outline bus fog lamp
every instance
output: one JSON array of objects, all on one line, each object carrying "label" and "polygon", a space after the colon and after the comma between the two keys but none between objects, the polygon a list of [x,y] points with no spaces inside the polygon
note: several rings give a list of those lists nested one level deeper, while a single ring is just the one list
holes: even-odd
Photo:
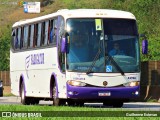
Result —
[{"label": "bus fog lamp", "polygon": [[77,95],[79,93],[75,91],[69,91],[68,94],[71,95]]},{"label": "bus fog lamp", "polygon": [[137,91],[136,90],[135,95],[138,95],[140,93]]},{"label": "bus fog lamp", "polygon": [[73,92],[71,91],[68,92],[69,95],[73,95]]}]

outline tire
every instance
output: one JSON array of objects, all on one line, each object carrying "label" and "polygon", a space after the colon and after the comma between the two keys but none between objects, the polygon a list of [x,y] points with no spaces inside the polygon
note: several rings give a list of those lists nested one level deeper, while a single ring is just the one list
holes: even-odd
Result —
[{"label": "tire", "polygon": [[21,99],[21,103],[24,105],[29,105],[30,103],[30,99],[25,96],[24,85],[22,82],[20,92]]},{"label": "tire", "polygon": [[35,105],[39,104],[39,99],[37,98],[31,97],[33,98],[26,98],[29,99],[30,103],[30,104]]},{"label": "tire", "polygon": [[34,104],[37,104],[35,105],[39,104],[39,99],[38,98],[34,98]]},{"label": "tire", "polygon": [[121,108],[123,106],[123,102],[115,102],[117,103],[113,103],[113,107],[116,108]]},{"label": "tire", "polygon": [[112,103],[108,102],[103,102],[103,106],[112,106]]},{"label": "tire", "polygon": [[74,101],[70,100],[67,101],[69,107],[70,106],[75,106],[76,104]]},{"label": "tire", "polygon": [[0,97],[3,97],[3,93],[0,93]]},{"label": "tire", "polygon": [[58,98],[57,97],[57,91],[58,93],[56,83],[54,83],[53,90],[52,94],[53,92],[53,105],[56,106],[65,105],[65,100]]},{"label": "tire", "polygon": [[0,93],[0,97],[3,97],[3,87],[2,90]]},{"label": "tire", "polygon": [[75,102],[76,106],[80,106],[80,107],[84,106],[84,102],[76,102],[76,104]]}]

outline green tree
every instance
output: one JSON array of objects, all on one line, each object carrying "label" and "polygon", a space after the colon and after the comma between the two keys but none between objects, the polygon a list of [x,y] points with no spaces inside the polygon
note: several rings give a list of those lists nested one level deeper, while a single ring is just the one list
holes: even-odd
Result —
[{"label": "green tree", "polygon": [[2,35],[0,39],[0,70],[9,70],[9,56],[10,44],[10,40],[11,36],[10,38],[11,32],[10,28],[9,30],[10,27],[8,27],[4,29]]}]

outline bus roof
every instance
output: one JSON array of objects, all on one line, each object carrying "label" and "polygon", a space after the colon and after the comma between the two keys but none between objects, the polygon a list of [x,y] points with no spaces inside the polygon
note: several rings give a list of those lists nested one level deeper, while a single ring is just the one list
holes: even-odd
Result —
[{"label": "bus roof", "polygon": [[57,12],[50,14],[39,17],[33,18],[31,19],[21,20],[15,23],[12,27],[16,27],[27,24],[35,23],[39,21],[42,21],[48,19],[52,19],[52,18],[57,16],[60,15],[64,17],[64,19],[73,18],[117,18],[132,19],[136,19],[134,15],[132,13],[124,11],[119,10],[103,9],[75,9],[71,10],[65,9],[61,9],[63,10],[58,10]]}]

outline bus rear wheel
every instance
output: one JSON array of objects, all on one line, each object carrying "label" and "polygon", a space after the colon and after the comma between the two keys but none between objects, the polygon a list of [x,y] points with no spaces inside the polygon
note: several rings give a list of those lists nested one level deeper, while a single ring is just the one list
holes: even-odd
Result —
[{"label": "bus rear wheel", "polygon": [[54,82],[53,91],[53,105],[56,106],[65,105],[65,100],[58,98],[57,96],[58,92],[57,94],[58,90],[57,92],[57,87],[55,83]]},{"label": "bus rear wheel", "polygon": [[32,98],[28,98],[30,102],[30,104],[35,105],[39,104],[39,99],[38,98],[30,97]]},{"label": "bus rear wheel", "polygon": [[21,103],[24,105],[29,105],[30,103],[30,99],[25,96],[25,90],[23,82],[21,85],[20,93],[21,99]]}]

